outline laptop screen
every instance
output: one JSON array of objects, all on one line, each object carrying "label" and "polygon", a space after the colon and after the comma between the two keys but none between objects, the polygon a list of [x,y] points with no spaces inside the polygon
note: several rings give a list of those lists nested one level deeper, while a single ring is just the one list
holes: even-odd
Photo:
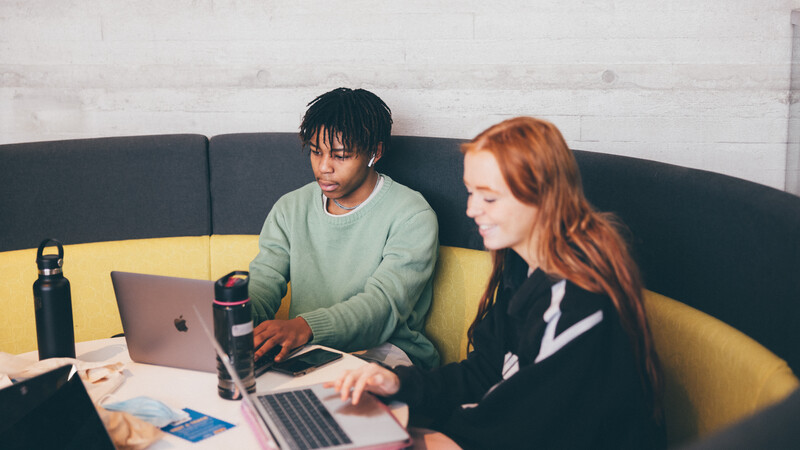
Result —
[{"label": "laptop screen", "polygon": [[113,449],[114,447],[93,403],[73,366],[67,365],[17,383],[0,390],[0,446],[4,449],[56,448],[81,449]]}]

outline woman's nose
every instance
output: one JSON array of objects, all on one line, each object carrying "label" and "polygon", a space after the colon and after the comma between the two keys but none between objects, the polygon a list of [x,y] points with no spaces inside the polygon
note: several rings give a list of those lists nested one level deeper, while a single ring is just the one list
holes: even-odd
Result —
[{"label": "woman's nose", "polygon": [[466,213],[468,217],[473,218],[477,217],[480,214],[480,210],[474,197],[475,196],[469,195],[467,202],[467,206]]}]

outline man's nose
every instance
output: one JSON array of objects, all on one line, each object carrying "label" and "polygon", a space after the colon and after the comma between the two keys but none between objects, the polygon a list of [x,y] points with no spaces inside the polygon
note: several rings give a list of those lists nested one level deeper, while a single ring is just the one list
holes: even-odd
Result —
[{"label": "man's nose", "polygon": [[321,157],[319,168],[322,173],[328,173],[332,172],[333,167],[331,163],[331,156],[323,151],[323,153]]}]

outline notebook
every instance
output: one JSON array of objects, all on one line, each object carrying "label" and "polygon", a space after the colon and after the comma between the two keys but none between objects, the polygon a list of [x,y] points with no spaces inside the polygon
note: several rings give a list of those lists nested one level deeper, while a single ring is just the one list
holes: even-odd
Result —
[{"label": "notebook", "polygon": [[208,324],[213,320],[212,306],[214,295],[214,282],[210,281],[115,271],[111,271],[111,277],[130,358],[135,362],[210,372],[217,372],[216,354],[201,328],[193,309],[195,305]]},{"label": "notebook", "polygon": [[352,405],[349,401],[343,402],[335,391],[320,384],[305,387],[248,394],[227,356],[212,334],[205,320],[197,310],[197,316],[208,340],[231,376],[242,397],[242,409],[244,417],[255,433],[262,448],[297,449],[335,448],[340,449],[362,448],[381,449],[396,449],[408,447],[411,443],[411,438],[405,429],[399,424],[386,406],[370,394],[364,394],[358,405]]},{"label": "notebook", "polygon": [[114,445],[103,424],[94,405],[73,365],[66,365],[17,383],[0,390],[0,447],[7,449],[61,448],[88,449],[114,449]]}]

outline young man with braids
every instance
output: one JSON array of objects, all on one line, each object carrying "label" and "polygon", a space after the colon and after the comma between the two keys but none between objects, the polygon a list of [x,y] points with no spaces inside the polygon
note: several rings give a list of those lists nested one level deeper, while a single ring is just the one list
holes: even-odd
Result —
[{"label": "young man with braids", "polygon": [[[422,195],[377,172],[374,166],[390,148],[391,110],[380,98],[367,90],[339,88],[319,96],[311,102],[300,126],[300,139],[308,150],[315,181],[283,196],[270,211],[259,238],[259,253],[250,265],[250,295],[254,308],[256,359],[279,344],[282,348],[274,360],[280,361],[293,349],[307,343],[323,345],[350,352],[367,351],[363,356],[392,366],[411,363],[428,368],[438,366],[439,358],[434,346],[422,333],[425,318],[431,303],[433,274],[438,246],[438,226],[435,214]],[[291,301],[288,320],[275,320],[274,316],[287,290],[287,282],[291,282]]]}]

